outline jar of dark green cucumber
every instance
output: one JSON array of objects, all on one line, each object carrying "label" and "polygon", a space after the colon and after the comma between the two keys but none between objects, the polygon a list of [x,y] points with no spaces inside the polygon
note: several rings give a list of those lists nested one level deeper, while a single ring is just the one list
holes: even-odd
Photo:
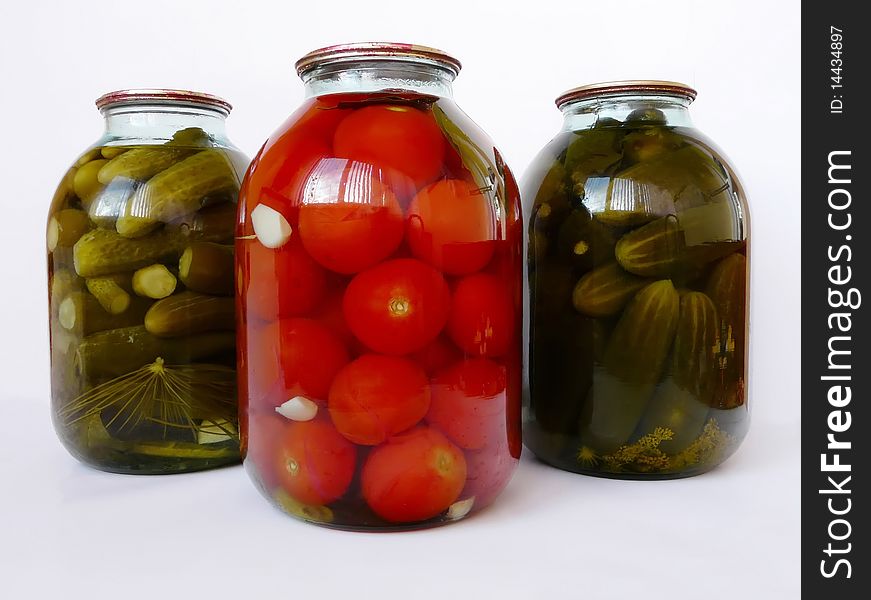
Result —
[{"label": "jar of dark green cucumber", "polygon": [[543,149],[525,175],[523,188],[528,227],[528,315],[524,420],[524,443],[542,460],[560,468],[585,474],[632,479],[658,479],[690,476],[711,469],[734,452],[747,431],[748,209],[742,186],[723,154],[692,125],[688,109],[697,93],[684,84],[656,81],[625,81],[584,86],[565,93],[555,101],[565,116],[563,130]]},{"label": "jar of dark green cucumber", "polygon": [[51,351],[52,416],[59,438],[74,457],[99,469],[116,472],[154,474],[199,470],[239,461],[235,361],[233,239],[238,188],[248,161],[226,138],[225,121],[231,105],[215,96],[178,90],[129,90],[105,94],[96,103],[106,122],[103,136],[74,161],[61,180],[50,207],[47,230]]}]

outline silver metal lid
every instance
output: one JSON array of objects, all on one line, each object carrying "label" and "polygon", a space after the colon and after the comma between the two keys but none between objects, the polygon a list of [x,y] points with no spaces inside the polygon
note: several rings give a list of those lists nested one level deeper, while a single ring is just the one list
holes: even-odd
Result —
[{"label": "silver metal lid", "polygon": [[559,108],[568,103],[595,97],[609,97],[629,95],[647,94],[666,95],[685,98],[691,101],[695,99],[697,95],[696,90],[685,84],[677,82],[657,80],[625,80],[619,81],[594,83],[574,88],[563,93],[554,101]]},{"label": "silver metal lid", "polygon": [[295,64],[297,72],[300,76],[313,69],[321,66],[364,59],[369,60],[409,60],[415,62],[424,62],[447,70],[456,76],[461,69],[461,63],[457,59],[443,51],[430,47],[401,43],[377,42],[362,42],[329,46],[314,50],[301,57]]},{"label": "silver metal lid", "polygon": [[222,98],[210,94],[185,90],[169,89],[126,89],[107,93],[99,97],[95,103],[98,109],[102,110],[109,107],[118,106],[144,104],[188,105],[209,108],[228,116],[232,108],[231,104]]}]

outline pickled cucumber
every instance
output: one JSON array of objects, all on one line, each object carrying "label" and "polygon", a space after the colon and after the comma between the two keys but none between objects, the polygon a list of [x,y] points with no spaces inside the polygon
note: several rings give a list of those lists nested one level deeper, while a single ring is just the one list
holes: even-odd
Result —
[{"label": "pickled cucumber", "polygon": [[158,358],[163,358],[168,364],[187,363],[233,351],[235,346],[235,337],[233,333],[224,331],[177,338],[162,338],[152,335],[142,325],[108,330],[88,335],[78,347],[75,358],[78,371],[83,378],[97,380],[125,374],[153,362]]},{"label": "pickled cucumber", "polygon": [[86,209],[104,186],[98,179],[98,172],[108,161],[104,159],[97,159],[86,163],[79,167],[74,176],[73,185],[76,196],[81,200],[82,204]]},{"label": "pickled cucumber", "polygon": [[625,309],[612,334],[606,348],[602,366],[594,375],[594,381],[581,422],[581,437],[584,445],[591,447],[600,453],[610,452],[627,442],[635,429],[662,375],[675,333],[679,315],[679,295],[669,280],[661,280],[648,285],[636,295]]},{"label": "pickled cucumber", "polygon": [[72,247],[79,238],[91,228],[90,220],[87,213],[81,210],[75,209],[63,209],[51,216],[48,223],[47,234],[46,238],[49,251],[53,251],[56,247]]},{"label": "pickled cucumber", "polygon": [[558,318],[563,314],[571,312],[572,302],[572,291],[575,281],[575,277],[572,271],[564,265],[547,262],[541,265],[530,275],[529,282],[532,304],[530,312],[531,326],[538,327],[539,322]]},{"label": "pickled cucumber", "polygon": [[102,156],[100,148],[94,148],[89,150],[80,156],[76,161],[74,165],[77,168],[82,166],[90,162],[101,158]]},{"label": "pickled cucumber", "polygon": [[533,209],[535,217],[532,229],[538,230],[550,228],[553,223],[559,222],[564,214],[571,210],[569,184],[566,170],[561,162],[556,161],[545,174],[542,180],[533,204]]},{"label": "pickled cucumber", "polygon": [[587,273],[579,280],[572,293],[572,302],[577,311],[593,317],[609,317],[618,314],[635,294],[641,289],[650,283],[649,279],[639,277],[627,272],[616,262],[612,262]]},{"label": "pickled cucumber", "polygon": [[233,330],[235,325],[235,307],[233,298],[212,296],[189,291],[185,291],[156,302],[145,316],[145,326],[149,333],[162,337],[176,337],[211,331]]},{"label": "pickled cucumber", "polygon": [[54,208],[67,206],[72,204],[76,198],[74,188],[74,181],[77,171],[77,167],[71,167],[64,175],[54,193],[50,206]]},{"label": "pickled cucumber", "polygon": [[666,211],[655,216],[661,216],[673,212],[673,203],[683,194],[696,190],[708,197],[713,197],[728,186],[728,178],[720,165],[714,161],[706,151],[696,145],[685,144],[673,151],[660,153],[656,158],[641,162],[618,173],[617,178],[634,181],[636,186],[638,198],[642,198],[644,194],[654,195],[661,200],[658,207]]},{"label": "pickled cucumber", "polygon": [[622,152],[624,160],[630,164],[651,160],[678,149],[683,144],[681,139],[668,131],[660,128],[645,128],[626,135],[622,141]]},{"label": "pickled cucumber", "polygon": [[[113,159],[123,153],[127,151],[127,148],[121,147],[103,147],[100,151],[102,157],[109,160]],[[99,173],[98,178],[99,180]]]},{"label": "pickled cucumber", "polygon": [[233,247],[205,242],[199,242],[188,246],[182,254],[179,263],[179,277],[186,287],[197,292],[216,295],[232,295],[234,291],[234,280]]},{"label": "pickled cucumber", "polygon": [[579,269],[586,270],[613,259],[616,241],[611,230],[592,218],[586,210],[579,209],[571,212],[560,225],[557,235],[557,248],[560,257],[565,259]]},{"label": "pickled cucumber", "polygon": [[189,127],[175,132],[170,140],[165,145],[170,146],[207,147],[211,146],[212,138],[202,128],[196,127]]},{"label": "pickled cucumber", "polygon": [[173,273],[164,265],[160,264],[155,264],[141,268],[135,272],[132,278],[132,284],[134,292],[140,296],[155,299],[163,299],[170,295],[175,291],[177,283],[177,279]]},{"label": "pickled cucumber", "polygon": [[635,109],[626,116],[625,122],[628,125],[646,124],[661,125],[667,121],[665,115],[660,109],[652,108],[643,108]]},{"label": "pickled cucumber", "polygon": [[142,238],[126,238],[111,230],[99,229],[93,230],[84,235],[73,247],[73,255],[76,271],[83,278],[135,270],[160,261],[174,261],[191,242],[208,241],[225,241],[232,236],[232,228],[229,223],[230,218],[235,219],[235,207],[231,204],[224,209],[223,205],[201,211],[191,217],[190,224],[172,225]]},{"label": "pickled cucumber", "polygon": [[119,284],[113,277],[100,277],[98,278],[90,278],[86,280],[86,286],[88,290],[98,301],[105,311],[113,315],[117,315],[126,311],[131,303],[131,297]]},{"label": "pickled cucumber", "polygon": [[[221,150],[207,149],[188,157],[151,178],[126,204],[124,212],[119,217],[116,223],[118,233],[127,237],[138,237],[152,230],[157,223],[169,221],[196,211],[202,207],[204,199],[210,195],[236,189],[238,182],[230,164]],[[117,158],[124,158],[128,153]]]},{"label": "pickled cucumber", "polygon": [[234,235],[236,219],[236,205],[231,203],[223,203],[204,208],[196,212],[173,221],[167,224],[166,231],[179,241],[184,246],[197,242],[231,243]]},{"label": "pickled cucumber", "polygon": [[718,384],[711,403],[714,408],[730,409],[744,404],[744,379],[746,367],[746,316],[745,312],[747,267],[746,258],[741,254],[736,253],[725,258],[716,265],[711,274],[707,286],[707,292],[716,307],[718,319],[717,326],[717,340]]},{"label": "pickled cucumber", "polygon": [[78,291],[78,284],[81,280],[73,273],[65,269],[57,269],[51,275],[49,290],[50,290],[50,301],[53,308],[56,308],[65,297],[72,291]]},{"label": "pickled cucumber", "polygon": [[85,234],[74,244],[73,255],[76,272],[83,277],[93,277],[138,269],[163,260],[171,259],[179,253],[184,240],[169,232],[158,232],[141,239],[126,238],[111,230],[97,229]]},{"label": "pickled cucumber", "polygon": [[625,234],[616,244],[615,253],[618,262],[627,272],[646,277],[671,277],[684,266],[686,247],[684,233],[675,216],[666,216]]},{"label": "pickled cucumber", "polygon": [[164,146],[156,146],[132,149],[111,159],[100,168],[97,178],[101,184],[109,184],[113,179],[121,177],[133,180],[145,181],[183,159],[191,155],[195,151],[185,148],[168,148]]},{"label": "pickled cucumber", "polygon": [[673,453],[681,451],[699,435],[706,421],[717,378],[717,333],[718,321],[715,307],[710,298],[702,292],[690,291],[681,296],[680,313],[672,352],[670,376],[665,379],[652,400],[637,431],[638,437],[648,434],[658,427],[664,427],[673,431],[673,437],[662,442],[661,449],[666,452]]},{"label": "pickled cucumber", "polygon": [[71,292],[58,304],[58,321],[65,330],[81,335],[87,336],[93,333],[116,328],[142,324],[151,303],[142,299],[132,298],[126,310],[119,314],[113,314],[105,310],[94,296],[87,292]]},{"label": "pickled cucumber", "polygon": [[624,171],[607,180],[599,180],[600,184],[595,189],[595,194],[589,194],[587,205],[597,220],[605,224],[616,227],[631,227],[638,226],[674,212],[674,196],[669,190],[646,184],[634,178],[631,174]]},{"label": "pickled cucumber", "polygon": [[577,424],[580,412],[593,380],[595,338],[596,332],[594,320],[583,316],[563,314],[551,328],[536,328],[531,335],[535,336],[533,350],[530,354],[528,368],[531,385],[538,391],[529,408],[542,432],[577,435]]},{"label": "pickled cucumber", "polygon": [[93,223],[101,228],[114,230],[117,219],[123,208],[141,185],[139,182],[123,179],[115,179],[102,189],[100,193],[88,205],[88,215]]},{"label": "pickled cucumber", "polygon": [[587,180],[592,176],[602,175],[621,160],[619,148],[620,139],[623,134],[619,129],[603,128],[584,132],[573,140],[566,149],[565,168],[570,180],[572,193],[577,197],[584,198]]}]

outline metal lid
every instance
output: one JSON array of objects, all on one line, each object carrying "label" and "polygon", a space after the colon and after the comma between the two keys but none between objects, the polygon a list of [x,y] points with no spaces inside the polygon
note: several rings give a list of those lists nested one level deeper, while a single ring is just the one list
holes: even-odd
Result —
[{"label": "metal lid", "polygon": [[685,98],[691,101],[695,99],[697,95],[696,90],[685,84],[677,82],[657,80],[626,80],[620,81],[594,83],[574,88],[563,93],[554,101],[559,108],[568,103],[595,97],[609,97],[630,95],[647,94],[664,95]]},{"label": "metal lid", "polygon": [[102,110],[106,107],[143,104],[188,105],[213,109],[228,116],[232,108],[231,104],[222,98],[210,94],[185,90],[169,89],[128,89],[109,92],[99,97],[95,103],[98,109]]},{"label": "metal lid", "polygon": [[300,76],[314,68],[325,65],[346,62],[363,59],[370,60],[409,60],[413,62],[424,62],[447,70],[456,76],[461,68],[461,63],[457,59],[443,51],[430,47],[401,43],[377,42],[362,42],[356,43],[328,46],[309,52],[298,60],[295,64],[297,72]]}]

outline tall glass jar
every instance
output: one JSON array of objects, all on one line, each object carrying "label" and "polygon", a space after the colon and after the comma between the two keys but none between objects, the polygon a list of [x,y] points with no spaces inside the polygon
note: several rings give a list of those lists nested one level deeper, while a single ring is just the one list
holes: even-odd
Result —
[{"label": "tall glass jar", "polygon": [[304,56],[296,65],[306,89],[306,102],[269,138],[249,169],[241,194],[237,246],[239,326],[244,340],[240,350],[242,436],[246,467],[263,494],[283,510],[306,520],[339,528],[372,530],[420,528],[458,519],[486,506],[509,481],[520,453],[521,259],[522,236],[518,191],[494,144],[452,101],[451,83],[461,67],[455,59],[437,50],[410,45],[373,43],[323,48]]},{"label": "tall glass jar", "polygon": [[525,176],[523,187],[528,213],[528,284],[529,318],[524,409],[524,442],[539,458],[555,466],[575,472],[621,478],[658,479],[694,475],[710,469],[732,454],[746,433],[749,414],[746,400],[748,309],[748,209],[742,186],[723,154],[692,125],[688,109],[696,93],[686,85],[657,81],[627,81],[584,86],[563,94],[556,100],[565,117],[563,129],[539,154]]},{"label": "tall glass jar", "polygon": [[236,462],[240,459],[237,420],[235,357],[233,239],[239,184],[248,160],[226,139],[225,120],[231,106],[223,100],[206,94],[174,90],[129,90],[109,93],[96,100],[105,120],[104,135],[73,162],[57,189],[50,207],[47,232],[51,346],[52,416],[60,440],[77,459],[100,469],[115,472],[153,474],[192,471]]}]

